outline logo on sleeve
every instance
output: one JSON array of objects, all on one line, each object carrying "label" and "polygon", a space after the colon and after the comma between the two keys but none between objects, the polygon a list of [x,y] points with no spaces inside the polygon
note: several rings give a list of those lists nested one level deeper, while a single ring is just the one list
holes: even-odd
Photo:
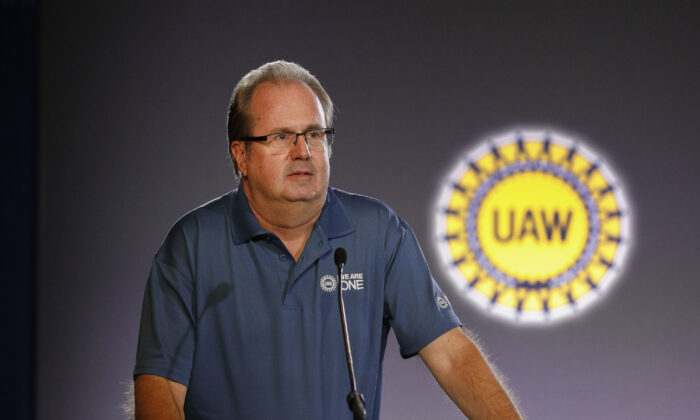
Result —
[{"label": "logo on sleeve", "polygon": [[442,296],[438,296],[436,299],[437,304],[441,309],[445,309],[449,307],[450,306],[449,302],[446,297]]}]

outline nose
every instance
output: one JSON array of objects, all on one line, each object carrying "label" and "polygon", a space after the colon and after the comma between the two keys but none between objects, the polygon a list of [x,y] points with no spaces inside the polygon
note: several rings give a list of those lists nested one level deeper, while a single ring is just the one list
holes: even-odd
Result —
[{"label": "nose", "polygon": [[[310,157],[311,153],[309,148],[308,143],[304,134],[296,134],[296,138],[293,144],[293,147],[291,151],[293,158],[298,159],[307,159]],[[299,140],[301,136],[301,141]]]}]

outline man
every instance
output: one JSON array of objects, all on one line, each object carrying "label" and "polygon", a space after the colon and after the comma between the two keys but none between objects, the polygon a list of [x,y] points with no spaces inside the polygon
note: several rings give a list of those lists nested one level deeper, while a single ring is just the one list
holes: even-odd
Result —
[{"label": "man", "polygon": [[[333,103],[314,76],[296,64],[281,61],[269,63],[247,74],[234,89],[229,110],[229,149],[240,184],[237,189],[189,213],[176,223],[155,257],[145,294],[135,374],[136,414],[138,419],[225,419],[236,418],[269,419],[280,418],[329,419],[351,418],[345,399],[350,388],[336,290],[342,286],[359,390],[364,393],[368,419],[379,418],[382,363],[388,330],[393,327],[405,358],[419,354],[448,394],[471,419],[516,419],[519,415],[477,348],[463,333],[449,303],[431,277],[419,247],[409,227],[380,201],[328,188],[333,112]],[[343,281],[337,282],[333,254],[339,246],[347,250],[348,257]]]}]

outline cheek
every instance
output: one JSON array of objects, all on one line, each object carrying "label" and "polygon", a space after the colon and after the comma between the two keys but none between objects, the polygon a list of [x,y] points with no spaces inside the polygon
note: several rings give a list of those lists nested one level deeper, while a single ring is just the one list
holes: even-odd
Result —
[{"label": "cheek", "polygon": [[260,181],[266,184],[275,184],[279,182],[283,170],[284,162],[281,162],[275,159],[273,159],[269,158],[259,162],[258,161],[257,171],[261,176],[262,180]]},{"label": "cheek", "polygon": [[279,166],[269,163],[263,167],[263,174],[265,179],[267,183],[273,184],[277,183],[278,179],[280,178],[279,174],[280,174]]},{"label": "cheek", "polygon": [[248,159],[247,158],[246,164],[248,171],[257,175],[257,178],[264,179],[270,174],[270,170],[274,165],[271,161],[270,157],[264,155],[261,151],[256,149],[255,144],[246,155]]},{"label": "cheek", "polygon": [[322,164],[325,172],[326,172],[326,178],[328,178],[330,170],[330,166],[329,159],[330,157],[328,153],[326,153],[323,158],[322,160]]}]

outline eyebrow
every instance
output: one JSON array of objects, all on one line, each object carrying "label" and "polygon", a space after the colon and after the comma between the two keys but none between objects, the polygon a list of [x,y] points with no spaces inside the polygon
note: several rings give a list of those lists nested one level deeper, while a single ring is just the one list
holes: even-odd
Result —
[{"label": "eyebrow", "polygon": [[[271,133],[282,133],[280,132],[288,133],[292,133],[296,132],[292,129],[288,127],[276,127],[270,130]],[[303,132],[307,132],[311,130],[321,129],[325,127],[323,127],[317,124],[309,124],[303,130]]]}]

